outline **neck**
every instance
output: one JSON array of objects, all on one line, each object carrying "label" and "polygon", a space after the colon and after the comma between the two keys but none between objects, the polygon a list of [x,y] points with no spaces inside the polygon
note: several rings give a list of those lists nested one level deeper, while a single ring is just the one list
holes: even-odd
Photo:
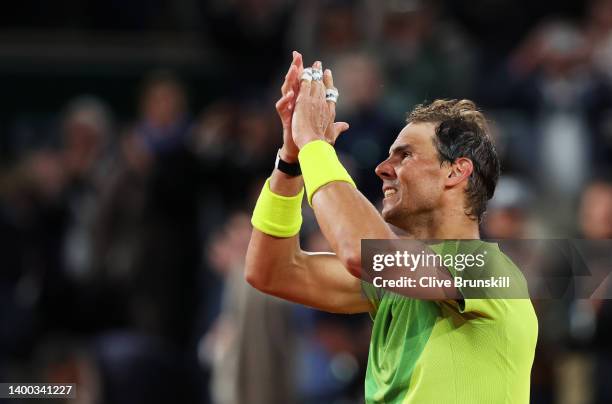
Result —
[{"label": "neck", "polygon": [[418,239],[480,239],[478,221],[472,219],[463,212],[446,212],[438,211],[412,215],[406,219],[401,228],[409,234],[411,238]]}]

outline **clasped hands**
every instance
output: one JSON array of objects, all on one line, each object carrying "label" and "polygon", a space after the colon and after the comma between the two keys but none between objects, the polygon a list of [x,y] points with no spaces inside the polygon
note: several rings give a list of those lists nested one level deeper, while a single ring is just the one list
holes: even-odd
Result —
[{"label": "clasped hands", "polygon": [[[297,162],[299,150],[308,143],[315,140],[324,140],[333,145],[340,134],[350,128],[347,122],[334,122],[336,111],[336,103],[332,100],[326,100],[326,90],[335,89],[331,69],[324,69],[321,80],[314,79],[308,80],[309,74],[304,75],[304,70],[302,56],[299,52],[293,51],[293,59],[281,88],[281,97],[275,105],[283,126],[283,145],[280,151],[280,157],[287,162]],[[313,72],[322,70],[322,65],[320,61],[316,61],[312,66]],[[311,77],[317,75],[312,73]]]}]

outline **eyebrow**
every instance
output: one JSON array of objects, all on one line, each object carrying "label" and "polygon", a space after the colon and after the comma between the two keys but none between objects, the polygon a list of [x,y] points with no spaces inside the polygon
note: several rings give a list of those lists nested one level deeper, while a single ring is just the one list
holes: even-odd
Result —
[{"label": "eyebrow", "polygon": [[409,144],[403,144],[405,145],[400,145],[393,148],[389,150],[389,155],[400,153],[406,151],[412,151],[412,146]]}]

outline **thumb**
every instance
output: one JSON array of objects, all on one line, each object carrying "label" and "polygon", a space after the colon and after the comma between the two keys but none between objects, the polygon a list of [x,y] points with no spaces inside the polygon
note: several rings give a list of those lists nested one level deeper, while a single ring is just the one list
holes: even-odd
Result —
[{"label": "thumb", "polygon": [[349,129],[349,124],[346,122],[336,122],[332,125],[334,125],[334,131],[336,135],[337,136]]},{"label": "thumb", "polygon": [[336,122],[329,125],[325,133],[326,140],[333,145],[339,136],[339,135],[349,129],[349,124],[346,122]]}]

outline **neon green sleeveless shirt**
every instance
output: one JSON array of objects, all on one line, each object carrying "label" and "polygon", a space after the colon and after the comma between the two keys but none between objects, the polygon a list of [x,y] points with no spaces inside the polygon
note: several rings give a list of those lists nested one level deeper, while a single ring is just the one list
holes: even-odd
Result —
[{"label": "neon green sleeveless shirt", "polygon": [[[363,291],[372,304],[373,325],[365,384],[366,403],[441,404],[529,404],[531,366],[533,362],[538,330],[537,319],[530,299],[479,299],[466,298],[460,303],[453,301],[430,301],[407,298],[363,282]],[[468,242],[481,250],[485,250],[497,271],[520,272],[508,257],[494,244],[476,240]],[[458,252],[458,243],[466,242],[449,241],[431,247],[438,254]],[[456,270],[448,268],[455,277]]]}]

